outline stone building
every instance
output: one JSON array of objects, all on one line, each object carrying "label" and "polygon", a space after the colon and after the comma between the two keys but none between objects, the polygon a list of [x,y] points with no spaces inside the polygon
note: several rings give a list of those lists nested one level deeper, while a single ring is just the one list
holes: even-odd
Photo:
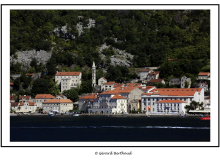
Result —
[{"label": "stone building", "polygon": [[37,94],[35,98],[35,104],[36,104],[38,108],[42,108],[42,103],[50,99],[54,99],[55,97],[50,94]]},{"label": "stone building", "polygon": [[99,85],[102,92],[104,89],[104,84],[107,83],[107,79],[103,77],[101,77],[98,81],[98,87]]},{"label": "stone building", "polygon": [[55,76],[55,82],[57,82],[57,83],[61,88],[61,93],[65,90],[67,90],[75,88],[81,85],[82,73],[80,72],[57,72]]},{"label": "stone building", "polygon": [[57,112],[62,113],[69,112],[69,110],[73,110],[73,102],[69,99],[52,99],[48,100],[44,102],[43,103],[42,105],[43,111],[50,112]]},{"label": "stone building", "polygon": [[141,80],[145,80],[150,72],[152,72],[152,70],[150,69],[143,69],[139,71],[139,75]]},{"label": "stone building", "polygon": [[[113,103],[112,97],[117,96],[115,95],[122,97],[127,101],[122,103],[126,103],[126,106],[122,105],[125,107],[120,109],[125,109],[125,112],[130,112],[131,110],[131,101],[134,99],[141,99],[141,95],[143,92],[142,90],[137,87],[116,87],[116,88],[112,90],[108,90],[99,94],[96,93],[84,96],[79,98],[79,109],[87,111],[88,110],[91,108],[99,108],[103,109],[111,107],[113,107]],[[118,99],[116,102],[117,102],[114,106],[117,104],[122,102],[118,96],[119,101]]]},{"label": "stone building", "polygon": [[25,102],[29,101],[33,102],[34,100],[30,97],[32,96],[28,96],[24,95],[24,96],[19,95],[19,102]]},{"label": "stone building", "polygon": [[[186,77],[187,76],[184,76],[180,78],[171,78],[169,81],[169,86],[176,85],[180,85],[180,88],[190,88],[191,84],[191,79]],[[188,86],[185,85],[188,84]]]}]

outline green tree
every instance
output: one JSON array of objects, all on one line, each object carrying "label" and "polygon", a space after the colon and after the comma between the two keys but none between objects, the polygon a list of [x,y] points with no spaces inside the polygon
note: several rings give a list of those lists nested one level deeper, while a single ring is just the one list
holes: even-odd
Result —
[{"label": "green tree", "polygon": [[49,84],[49,88],[48,93],[49,93],[54,96],[59,95],[60,92],[59,87],[52,79],[50,79]]},{"label": "green tree", "polygon": [[75,89],[71,89],[69,90],[65,90],[63,91],[63,95],[64,95],[69,99],[74,102],[78,101],[78,94],[76,90]]},{"label": "green tree", "polygon": [[38,79],[36,79],[33,84],[32,92],[34,95],[39,94],[43,94],[48,93],[49,85],[49,84],[48,80],[40,78]]}]

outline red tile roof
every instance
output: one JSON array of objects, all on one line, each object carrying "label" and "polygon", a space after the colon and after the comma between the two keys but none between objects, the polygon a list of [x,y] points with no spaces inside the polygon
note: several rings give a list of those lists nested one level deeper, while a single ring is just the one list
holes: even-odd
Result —
[{"label": "red tile roof", "polygon": [[27,99],[31,99],[31,96],[20,96],[19,94],[19,100],[24,99],[29,100]]},{"label": "red tile roof", "polygon": [[103,84],[106,85],[114,85],[116,83],[114,81],[110,81],[110,82]]},{"label": "red tile roof", "polygon": [[10,95],[10,100],[15,100],[15,96],[14,95]]},{"label": "red tile roof", "polygon": [[34,106],[35,103],[33,102],[28,101],[29,105],[30,106]]},{"label": "red tile roof", "polygon": [[115,83],[114,86],[114,88],[123,86],[123,84],[121,83]]},{"label": "red tile roof", "polygon": [[43,103],[43,104],[48,103],[74,103],[69,99],[50,99],[44,102]]},{"label": "red tile roof", "polygon": [[[81,99],[98,99],[98,95],[95,93],[88,95],[78,98]],[[96,95],[97,95],[97,96],[96,97]]]},{"label": "red tile roof", "polygon": [[19,102],[10,102],[11,104],[11,106],[18,106]]},{"label": "red tile roof", "polygon": [[58,74],[57,72],[55,76],[78,76],[82,73],[80,72],[58,72]]},{"label": "red tile roof", "polygon": [[210,74],[210,72],[201,72],[197,75],[202,76],[209,76]]},{"label": "red tile roof", "polygon": [[107,79],[103,77],[100,78],[102,78],[107,81]]},{"label": "red tile roof", "polygon": [[159,74],[161,72],[150,72],[150,74],[149,72],[150,76]]},{"label": "red tile roof", "polygon": [[56,98],[50,94],[37,94],[35,98],[36,99],[51,99]]},{"label": "red tile roof", "polygon": [[10,83],[10,85],[14,85],[14,83]]},{"label": "red tile roof", "polygon": [[151,69],[141,69],[140,72],[147,72],[151,71]]},{"label": "red tile roof", "polygon": [[187,103],[185,101],[177,100],[162,100],[160,101],[155,102],[157,103]]},{"label": "red tile roof", "polygon": [[163,79],[150,79],[152,80],[148,81],[148,83],[161,83]]},{"label": "red tile roof", "polygon": [[125,99],[127,98],[117,95],[116,95],[111,98],[112,99]]},{"label": "red tile roof", "polygon": [[203,89],[201,88],[156,88],[158,89],[153,89],[150,94],[148,93],[144,93],[141,95],[160,95],[175,96],[194,96],[194,95],[196,91],[199,92]]},{"label": "red tile roof", "polygon": [[28,73],[25,75],[29,75],[33,76],[35,74],[33,73]]},{"label": "red tile roof", "polygon": [[210,95],[209,97],[204,98],[206,99],[210,99]]}]

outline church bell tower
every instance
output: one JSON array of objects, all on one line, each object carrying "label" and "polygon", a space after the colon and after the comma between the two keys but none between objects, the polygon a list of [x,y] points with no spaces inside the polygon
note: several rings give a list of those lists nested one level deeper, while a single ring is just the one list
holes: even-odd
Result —
[{"label": "church bell tower", "polygon": [[92,87],[95,87],[96,85],[96,67],[94,62],[93,60],[92,71]]}]

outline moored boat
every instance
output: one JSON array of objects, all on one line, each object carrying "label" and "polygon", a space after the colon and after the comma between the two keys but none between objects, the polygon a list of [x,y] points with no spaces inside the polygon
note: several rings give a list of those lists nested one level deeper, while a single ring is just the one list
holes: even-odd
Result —
[{"label": "moored boat", "polygon": [[79,114],[75,113],[71,116],[79,116]]},{"label": "moored boat", "polygon": [[51,112],[47,115],[49,116],[53,116],[55,115]]},{"label": "moored boat", "polygon": [[210,120],[210,118],[211,117],[208,116],[200,118],[200,120]]}]

